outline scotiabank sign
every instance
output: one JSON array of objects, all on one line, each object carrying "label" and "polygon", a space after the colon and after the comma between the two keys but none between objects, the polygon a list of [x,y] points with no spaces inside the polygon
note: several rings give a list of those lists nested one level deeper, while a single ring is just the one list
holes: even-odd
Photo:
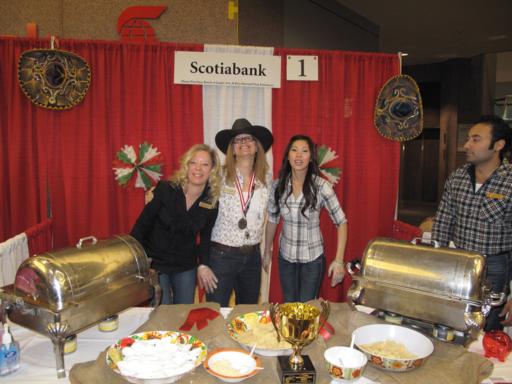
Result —
[{"label": "scotiabank sign", "polygon": [[226,85],[231,86],[245,86],[268,87],[279,88],[281,80],[281,57],[268,55],[233,54],[202,52],[193,52],[175,51],[174,82],[176,84]]}]

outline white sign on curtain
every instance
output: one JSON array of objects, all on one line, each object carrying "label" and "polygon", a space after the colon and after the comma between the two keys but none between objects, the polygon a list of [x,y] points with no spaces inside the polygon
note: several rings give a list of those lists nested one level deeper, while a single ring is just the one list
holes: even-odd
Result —
[{"label": "white sign on curtain", "polygon": [[247,86],[280,88],[281,78],[281,56],[252,55],[244,54],[231,54],[204,52],[175,51],[174,84],[181,84],[219,85],[236,86]]},{"label": "white sign on curtain", "polygon": [[296,81],[318,81],[318,56],[309,56],[287,55],[286,79]]}]

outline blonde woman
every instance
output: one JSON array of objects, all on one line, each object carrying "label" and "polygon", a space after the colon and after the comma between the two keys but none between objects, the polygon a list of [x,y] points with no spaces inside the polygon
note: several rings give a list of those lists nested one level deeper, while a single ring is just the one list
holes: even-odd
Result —
[{"label": "blonde woman", "polygon": [[[216,219],[220,186],[220,167],[218,155],[215,150],[206,145],[199,144],[191,147],[180,159],[180,167],[169,180],[159,182],[153,192],[153,198],[144,208],[133,228],[131,233],[143,246],[148,256],[152,261],[151,266],[158,272],[160,285],[162,289],[162,304],[193,304],[196,281],[196,271],[198,263],[208,263],[209,245],[211,231]],[[197,234],[201,240],[196,244]]]},{"label": "blonde woman", "polygon": [[270,131],[265,127],[253,125],[247,120],[242,118],[235,121],[231,129],[221,130],[215,137],[216,145],[226,156],[221,193],[219,200],[219,213],[212,232],[209,263],[198,267],[207,277],[203,284],[207,292],[207,300],[217,302],[222,306],[228,306],[230,294],[234,290],[237,304],[253,304],[258,302],[260,286],[262,261],[259,245],[262,240],[264,221],[268,199],[268,186],[270,179],[265,153],[273,144],[273,137]]}]

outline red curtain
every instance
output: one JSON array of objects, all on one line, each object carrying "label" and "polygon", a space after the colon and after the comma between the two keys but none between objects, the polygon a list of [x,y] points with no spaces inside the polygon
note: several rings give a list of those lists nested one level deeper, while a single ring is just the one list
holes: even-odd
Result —
[{"label": "red curtain", "polygon": [[[177,165],[178,158],[190,145],[203,141],[202,120],[202,87],[174,85],[172,80],[175,44],[158,43],[146,45],[112,42],[66,40],[60,42],[60,49],[69,50],[82,57],[89,63],[92,73],[91,87],[83,102],[70,110],[54,111],[36,107],[22,93],[17,83],[17,59],[24,50],[39,47],[49,48],[48,40],[1,38],[0,43],[0,83],[7,94],[0,99],[1,117],[2,142],[8,143],[8,151],[2,151],[0,169],[7,170],[6,181],[0,188],[0,200],[2,205],[1,236],[7,238],[46,218],[48,192],[54,226],[54,246],[57,248],[74,244],[81,237],[92,235],[102,238],[129,231],[144,204],[143,189],[122,188],[117,185],[112,169],[112,163],[118,150],[126,144],[134,146],[138,153],[138,144],[146,141],[156,147],[164,156],[164,176],[168,176]],[[179,50],[202,50],[202,45],[179,44]]]},{"label": "red curtain", "polygon": [[53,247],[53,222],[47,219],[42,222],[35,225],[27,229],[25,232],[27,239],[29,254],[29,256],[33,256],[37,254],[41,254],[51,250]]},{"label": "red curtain", "polygon": [[[4,182],[0,184],[0,242],[46,219],[51,211],[55,248],[72,245],[81,237],[92,235],[102,238],[129,231],[144,204],[143,189],[120,188],[114,179],[112,163],[117,151],[126,144],[136,147],[145,140],[157,147],[164,157],[164,175],[168,176],[177,165],[177,159],[190,145],[203,141],[202,91],[200,86],[174,85],[172,81],[174,50],[202,51],[201,45],[158,43],[144,45],[114,42],[66,40],[60,42],[60,48],[81,55],[90,65],[93,79],[88,93],[82,103],[70,110],[56,111],[36,107],[23,94],[17,83],[17,61],[22,52],[29,49],[49,47],[49,41],[2,37],[0,41],[0,84],[3,94],[0,100],[0,136],[2,144],[0,163]],[[346,253],[346,260],[360,258],[367,242],[375,236],[391,236],[398,188],[399,145],[380,136],[373,126],[373,110],[378,92],[388,78],[398,73],[398,60],[395,55],[305,50],[277,49],[275,53],[282,56],[282,87],[273,91],[274,173],[278,170],[285,145],[293,134],[302,133],[310,135],[318,144],[328,145],[340,155],[335,162],[342,170],[342,177],[336,191],[348,219],[349,237]],[[319,82],[286,82],[286,57],[290,54],[319,55]],[[322,222],[327,260],[332,260],[336,246],[336,230],[325,213]],[[326,278],[322,286],[322,296],[335,301],[343,300],[348,278],[342,288],[330,288]],[[277,268],[273,269],[270,300],[280,302],[281,294]]]},{"label": "red curtain", "polygon": [[[273,91],[273,121],[272,126],[274,137],[273,153],[278,156],[274,158],[274,174],[277,175],[285,148],[291,136],[298,133],[308,135],[319,145],[327,145],[336,151],[339,157],[333,162],[342,169],[341,181],[334,187],[348,221],[348,238],[345,260],[360,259],[368,241],[377,236],[391,236],[397,198],[399,170],[399,144],[384,138],[376,131],[373,122],[373,112],[378,92],[387,80],[399,72],[397,55],[358,53],[353,52],[277,49],[275,54],[281,55],[284,63],[287,55],[317,55],[319,66],[319,82],[297,81],[282,81],[282,87]],[[335,255],[336,245],[336,230],[327,214],[323,211],[321,225],[328,265]],[[343,301],[350,279],[345,279],[342,287],[330,288],[330,281],[325,277],[321,289],[321,296],[332,301]],[[270,292],[270,302],[281,302],[282,296],[277,267],[277,235],[276,238]],[[283,64],[282,79],[286,78],[286,69]]]},{"label": "red curtain", "polygon": [[23,51],[33,48],[36,42],[26,39],[0,38],[0,88],[2,92],[0,99],[0,140],[1,144],[0,159],[0,169],[2,173],[2,181],[0,185],[0,242],[22,232],[27,228],[46,219],[47,215],[46,204],[47,196],[46,183],[47,175],[46,154],[47,149],[39,144],[44,143],[49,128],[47,123],[41,127],[38,123],[48,113],[40,108],[32,107],[18,86],[17,73],[17,65],[19,57]]}]

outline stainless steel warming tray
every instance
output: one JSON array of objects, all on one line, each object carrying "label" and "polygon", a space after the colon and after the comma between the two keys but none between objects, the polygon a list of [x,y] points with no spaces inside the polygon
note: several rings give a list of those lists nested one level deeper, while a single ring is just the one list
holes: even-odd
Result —
[{"label": "stainless steel warming tray", "polygon": [[11,321],[47,336],[52,339],[56,356],[58,377],[65,377],[63,351],[64,339],[125,309],[146,301],[152,297],[154,288],[150,282],[149,261],[142,247],[133,237],[126,235],[119,235],[109,239],[98,241],[93,237],[81,239],[77,246],[34,256],[24,261],[17,270],[15,283],[1,288],[0,295],[2,313],[7,314]]},{"label": "stainless steel warming tray", "polygon": [[448,248],[433,247],[384,238],[378,238],[371,241],[365,250],[359,271],[353,274],[354,281],[348,293],[349,301],[377,309],[391,314],[413,319],[412,325],[415,319],[433,326],[433,334],[437,336],[438,325],[472,337],[476,336],[475,332],[481,329],[491,305],[499,304],[491,294],[484,279],[485,267],[485,257],[477,253]]}]

